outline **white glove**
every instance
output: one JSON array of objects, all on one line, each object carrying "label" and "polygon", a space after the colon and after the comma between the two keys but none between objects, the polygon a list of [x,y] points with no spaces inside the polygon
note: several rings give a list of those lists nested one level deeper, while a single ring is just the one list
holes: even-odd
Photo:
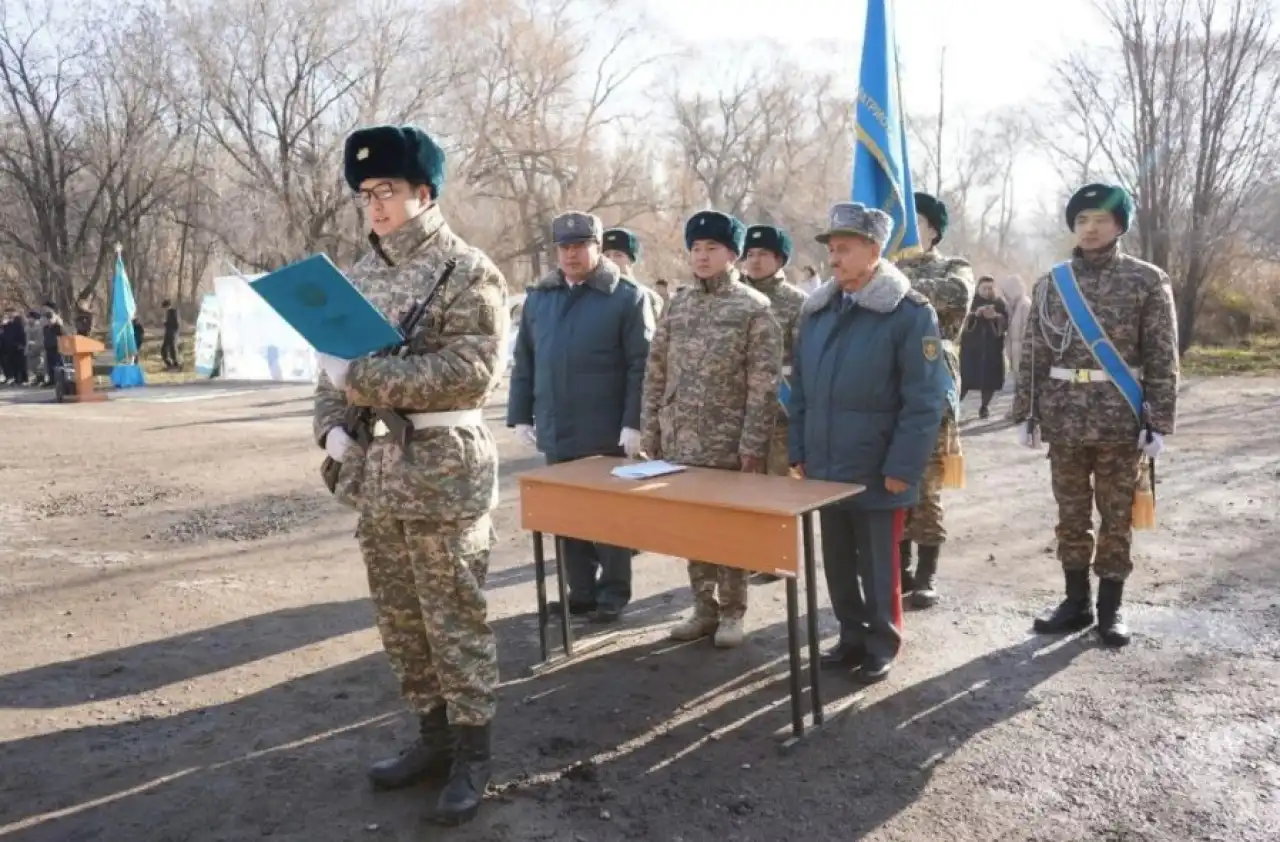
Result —
[{"label": "white glove", "polygon": [[1163,436],[1159,433],[1152,431],[1150,434],[1150,439],[1148,442],[1146,430],[1140,430],[1137,443],[1139,448],[1147,458],[1153,459],[1157,458],[1162,452],[1164,448],[1163,440]]},{"label": "white glove", "polygon": [[342,462],[351,442],[350,438],[341,426],[335,426],[326,433],[324,448],[328,456],[336,462]]},{"label": "white glove", "polygon": [[518,440],[527,445],[536,447],[537,442],[536,433],[534,426],[525,424],[517,424],[515,427],[515,433]]},{"label": "white glove", "polygon": [[339,389],[345,388],[346,376],[350,362],[330,355],[317,352],[318,365],[326,373],[334,388]]},{"label": "white glove", "polygon": [[623,448],[627,457],[632,459],[639,458],[642,453],[642,437],[640,431],[630,428],[623,428],[620,437],[618,444]]},{"label": "white glove", "polygon": [[1041,442],[1038,427],[1032,430],[1028,430],[1028,425],[1024,422],[1017,424],[1019,444],[1024,447],[1032,449],[1038,449]]}]

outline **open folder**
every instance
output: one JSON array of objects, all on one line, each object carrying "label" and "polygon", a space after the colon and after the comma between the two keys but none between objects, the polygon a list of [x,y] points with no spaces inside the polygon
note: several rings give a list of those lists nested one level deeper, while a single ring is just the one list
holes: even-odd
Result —
[{"label": "open folder", "polygon": [[248,283],[252,289],[317,351],[340,359],[351,360],[397,345],[403,340],[400,332],[350,282],[326,255],[318,253]]},{"label": "open folder", "polygon": [[642,480],[682,472],[687,469],[683,466],[660,460],[651,460],[643,462],[639,462],[616,467],[611,471],[612,475],[620,478]]}]

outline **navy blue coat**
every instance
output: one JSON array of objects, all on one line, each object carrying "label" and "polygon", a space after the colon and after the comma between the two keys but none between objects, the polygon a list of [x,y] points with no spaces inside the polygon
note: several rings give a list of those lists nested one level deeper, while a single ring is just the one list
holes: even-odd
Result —
[{"label": "navy blue coat", "polygon": [[588,456],[619,454],[619,436],[624,427],[640,430],[641,399],[646,361],[656,321],[647,294],[634,282],[621,276],[617,266],[603,257],[595,270],[576,289],[569,286],[558,269],[528,289],[514,351],[508,403],[507,425],[530,424],[536,428],[538,450],[555,462]]},{"label": "navy blue coat", "polygon": [[[883,259],[873,279],[858,293],[855,305],[842,311],[843,292],[830,280],[811,295],[802,309],[794,344],[789,407],[789,461],[803,464],[808,478],[866,485],[866,491],[853,498],[854,504],[867,509],[890,509],[914,505],[918,499],[918,486],[935,446],[950,380],[943,357],[936,313],[925,297],[911,290],[907,277]],[[888,476],[910,483],[906,492],[890,494],[883,483]]]}]

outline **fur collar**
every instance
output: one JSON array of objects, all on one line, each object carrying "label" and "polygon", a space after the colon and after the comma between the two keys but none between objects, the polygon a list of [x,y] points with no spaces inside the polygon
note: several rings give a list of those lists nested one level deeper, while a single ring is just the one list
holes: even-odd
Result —
[{"label": "fur collar", "polygon": [[[891,263],[882,258],[879,262],[875,274],[857,295],[857,306],[879,313],[888,313],[896,308],[910,289],[910,283],[906,276]],[[841,294],[841,289],[834,279],[825,282],[808,297],[801,311],[807,315],[818,311],[828,306]]]},{"label": "fur collar", "polygon": [[[608,259],[602,256],[594,270],[587,276],[584,283],[606,294],[611,294],[617,286],[622,274],[618,266]],[[567,285],[561,270],[555,269],[542,278],[534,287],[539,290],[548,290]]]}]

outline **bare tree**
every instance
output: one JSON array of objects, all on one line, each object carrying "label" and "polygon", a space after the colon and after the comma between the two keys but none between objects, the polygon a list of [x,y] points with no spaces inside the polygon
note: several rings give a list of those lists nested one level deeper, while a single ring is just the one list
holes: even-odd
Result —
[{"label": "bare tree", "polygon": [[1107,52],[1072,56],[1058,69],[1059,108],[1075,117],[1077,128],[1042,140],[1050,151],[1081,166],[1081,174],[1093,178],[1100,162],[1134,192],[1138,206],[1136,235],[1141,255],[1168,271],[1176,284],[1181,351],[1191,344],[1195,323],[1207,293],[1247,220],[1242,211],[1257,195],[1276,149],[1277,129],[1275,99],[1280,90],[1280,62],[1268,7],[1241,0],[1109,0],[1101,8],[1114,42]]}]

